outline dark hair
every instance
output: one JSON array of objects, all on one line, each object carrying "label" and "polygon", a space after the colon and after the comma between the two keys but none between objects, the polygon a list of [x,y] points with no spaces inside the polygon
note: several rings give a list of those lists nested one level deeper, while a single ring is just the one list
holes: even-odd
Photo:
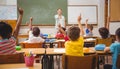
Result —
[{"label": "dark hair", "polygon": [[107,28],[103,27],[99,28],[99,33],[103,39],[104,39],[108,38],[109,34],[109,30]]},{"label": "dark hair", "polygon": [[11,37],[12,33],[12,27],[8,24],[5,22],[0,22],[0,35],[2,38],[3,39],[9,39]]},{"label": "dark hair", "polygon": [[80,31],[79,27],[78,27],[73,26],[69,28],[67,32],[68,37],[73,41],[76,41],[80,36]]},{"label": "dark hair", "polygon": [[92,24],[88,24],[89,29],[92,31],[93,29],[93,25]]},{"label": "dark hair", "polygon": [[40,29],[38,27],[34,27],[32,31],[34,32],[32,32],[35,37],[38,37],[40,33]]},{"label": "dark hair", "polygon": [[118,38],[120,41],[120,28],[118,28],[115,33],[115,34]]},{"label": "dark hair", "polygon": [[58,8],[57,11],[60,9],[61,10],[63,9],[60,8]]}]

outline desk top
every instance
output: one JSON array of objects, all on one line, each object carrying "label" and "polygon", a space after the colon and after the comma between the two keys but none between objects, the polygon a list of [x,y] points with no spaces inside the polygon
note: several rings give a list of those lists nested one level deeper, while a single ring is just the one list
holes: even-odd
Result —
[{"label": "desk top", "polygon": [[17,51],[18,53],[23,52],[27,53],[31,51],[35,54],[42,54],[40,55],[44,54],[45,50],[44,48],[22,48],[21,50]]},{"label": "desk top", "polygon": [[42,67],[40,63],[34,63],[34,66],[32,67],[26,67],[25,63],[20,63],[18,64],[0,64],[0,69],[42,69]]},{"label": "desk top", "polygon": [[[17,51],[17,52],[24,52],[27,53],[31,51],[35,54],[43,55],[45,53],[45,48],[23,48],[23,49],[21,49],[20,51]],[[48,48],[46,49],[46,54],[48,54],[48,55],[61,55],[65,53],[65,48]],[[84,52],[85,54],[92,54],[92,53],[95,53],[95,50],[93,48],[89,48],[89,51],[86,51],[84,50]],[[85,49],[85,48],[84,49]]]}]

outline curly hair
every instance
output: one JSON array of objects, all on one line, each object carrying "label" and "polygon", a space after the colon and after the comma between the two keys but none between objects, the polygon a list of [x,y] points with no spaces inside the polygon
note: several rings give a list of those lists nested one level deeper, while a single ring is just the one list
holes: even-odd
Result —
[{"label": "curly hair", "polygon": [[11,26],[5,22],[0,22],[0,35],[2,38],[3,39],[9,39],[10,38],[12,34],[12,30],[13,30]]},{"label": "curly hair", "polygon": [[109,34],[109,30],[107,28],[103,27],[99,28],[99,33],[103,39],[104,39],[108,38]]},{"label": "curly hair", "polygon": [[70,39],[70,40],[75,41],[80,37],[80,31],[79,27],[77,27],[73,26],[69,28],[67,32],[67,34]]},{"label": "curly hair", "polygon": [[36,37],[38,37],[40,34],[40,29],[38,27],[34,27],[32,31],[32,34]]}]

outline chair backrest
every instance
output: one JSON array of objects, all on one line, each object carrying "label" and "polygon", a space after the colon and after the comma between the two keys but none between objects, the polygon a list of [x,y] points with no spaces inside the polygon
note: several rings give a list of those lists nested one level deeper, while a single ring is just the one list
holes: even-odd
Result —
[{"label": "chair backrest", "polygon": [[119,68],[120,69],[120,55],[119,53],[116,64],[117,68]]},{"label": "chair backrest", "polygon": [[17,63],[24,63],[24,53],[15,53],[17,54],[12,54],[4,55],[0,55],[0,64],[4,64]]},{"label": "chair backrest", "polygon": [[112,43],[112,38],[108,38],[104,39],[99,38],[96,40],[96,44],[105,44],[107,47],[111,45]]},{"label": "chair backrest", "polygon": [[21,43],[22,47],[25,48],[42,48],[43,43]]},{"label": "chair backrest", "polygon": [[65,42],[58,42],[58,48],[65,48],[65,44],[64,46]]},{"label": "chair backrest", "polygon": [[93,55],[81,56],[75,56],[63,55],[62,58],[62,65],[63,69],[95,69],[96,68],[97,60],[97,55]]}]

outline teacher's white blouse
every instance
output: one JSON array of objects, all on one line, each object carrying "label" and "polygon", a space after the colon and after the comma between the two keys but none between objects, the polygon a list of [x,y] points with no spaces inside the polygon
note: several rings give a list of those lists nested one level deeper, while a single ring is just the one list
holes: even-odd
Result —
[{"label": "teacher's white blouse", "polygon": [[63,15],[62,15],[60,19],[58,15],[55,15],[55,23],[56,21],[55,26],[56,30],[57,29],[59,24],[62,25],[60,26],[65,28],[65,19]]}]

